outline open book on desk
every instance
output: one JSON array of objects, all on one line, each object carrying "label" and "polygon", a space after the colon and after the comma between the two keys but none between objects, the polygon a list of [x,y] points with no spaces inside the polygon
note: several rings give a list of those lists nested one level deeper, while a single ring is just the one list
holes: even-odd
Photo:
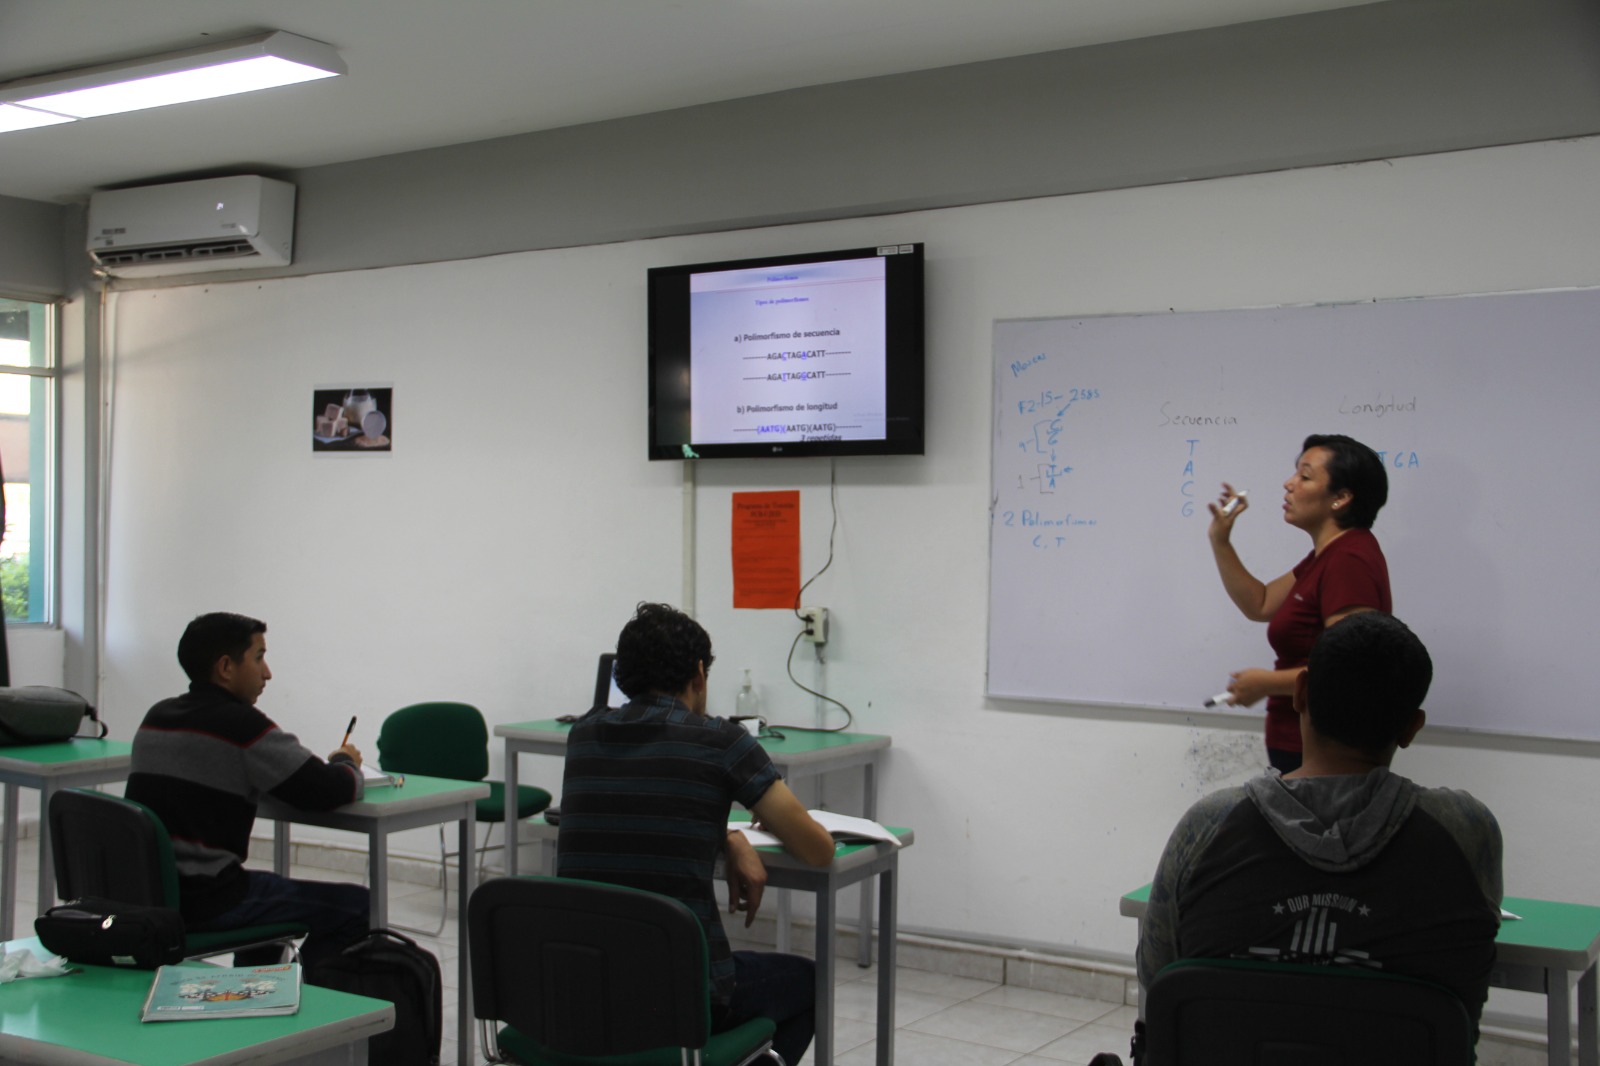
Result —
[{"label": "open book on desk", "polygon": [[[809,810],[810,816],[830,832],[836,841],[848,842],[889,843],[896,847],[902,846],[900,840],[883,825],[869,819],[820,810]],[[782,846],[782,842],[773,834],[763,829],[753,828],[751,823],[743,821],[730,821],[729,830],[741,830],[753,846]]]},{"label": "open book on desk", "polygon": [[386,772],[370,764],[364,762],[360,768],[366,788],[391,787],[398,787],[404,785],[405,779],[404,774]]}]

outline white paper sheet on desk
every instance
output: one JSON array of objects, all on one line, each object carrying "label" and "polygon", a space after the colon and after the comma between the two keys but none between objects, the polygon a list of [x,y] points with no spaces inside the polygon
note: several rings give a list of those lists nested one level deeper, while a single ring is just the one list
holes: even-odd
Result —
[{"label": "white paper sheet on desk", "polygon": [[[837,840],[885,842],[900,848],[901,842],[887,828],[872,820],[829,811],[811,810],[809,814]],[[782,846],[782,842],[773,834],[763,829],[752,828],[750,823],[729,821],[729,829],[742,831],[753,846]]]},{"label": "white paper sheet on desk", "polygon": [[367,788],[382,787],[402,787],[405,779],[403,774],[385,772],[369,764],[363,763],[361,771]]}]

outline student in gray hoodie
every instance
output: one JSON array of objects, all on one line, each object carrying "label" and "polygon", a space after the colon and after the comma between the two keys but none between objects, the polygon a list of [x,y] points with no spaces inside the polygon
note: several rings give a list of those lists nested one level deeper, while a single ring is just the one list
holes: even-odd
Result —
[{"label": "student in gray hoodie", "polygon": [[1409,745],[1426,721],[1421,705],[1432,678],[1432,661],[1417,635],[1392,615],[1366,610],[1325,629],[1297,681],[1294,703],[1305,745],[1303,767],[1282,777],[1273,772],[1202,798],[1179,821],[1160,860],[1136,957],[1141,988],[1146,990],[1162,967],[1180,958],[1231,958],[1352,966],[1428,980],[1460,996],[1476,1026],[1485,1002],[1502,897],[1502,841],[1490,810],[1464,791],[1421,787],[1388,769],[1396,751]]}]

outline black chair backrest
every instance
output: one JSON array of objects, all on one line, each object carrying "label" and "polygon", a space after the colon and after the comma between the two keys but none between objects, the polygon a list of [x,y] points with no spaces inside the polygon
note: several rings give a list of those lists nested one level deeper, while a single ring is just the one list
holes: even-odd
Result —
[{"label": "black chair backrest", "polygon": [[65,789],[53,794],[47,815],[58,891],[63,899],[96,896],[122,903],[159,906],[176,906],[175,870],[171,868],[170,845],[165,829],[147,807],[121,798],[85,790]]},{"label": "black chair backrest", "polygon": [[554,1052],[585,1056],[624,1054],[667,1046],[701,1048],[709,1037],[709,978],[705,936],[692,911],[675,899],[643,891],[572,879],[530,877],[492,879],[479,886],[470,897],[468,921],[474,1012],[479,1019],[504,1022]]},{"label": "black chair backrest", "polygon": [[1149,988],[1145,1010],[1145,1053],[1140,1066],[1194,1066],[1244,1063],[1263,1066],[1463,1066],[1473,1061],[1474,1029],[1463,1003],[1449,990],[1428,983],[1345,967],[1316,967],[1231,960],[1185,960],[1163,969]]}]

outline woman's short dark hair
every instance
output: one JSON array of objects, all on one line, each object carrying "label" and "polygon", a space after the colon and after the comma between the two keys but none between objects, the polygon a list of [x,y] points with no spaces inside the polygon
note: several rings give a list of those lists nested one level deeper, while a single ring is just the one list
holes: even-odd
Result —
[{"label": "woman's short dark hair", "polygon": [[230,612],[213,612],[197,616],[188,624],[178,644],[177,659],[191,682],[210,682],[215,663],[224,655],[238,663],[250,647],[255,633],[266,633],[267,625],[259,620]]},{"label": "woman's short dark hair", "polygon": [[1357,528],[1370,529],[1379,511],[1387,501],[1388,480],[1382,461],[1374,450],[1349,436],[1313,434],[1305,439],[1301,453],[1314,447],[1325,449],[1329,454],[1326,466],[1330,494],[1349,489],[1352,495],[1350,503],[1335,513],[1335,520],[1341,529]]},{"label": "woman's short dark hair", "polygon": [[1317,733],[1367,753],[1380,754],[1395,744],[1414,719],[1431,685],[1433,666],[1425,646],[1410,628],[1393,616],[1379,611],[1362,611],[1348,616],[1322,632],[1314,644],[1309,658],[1307,699],[1311,723]]},{"label": "woman's short dark hair", "polygon": [[617,640],[614,674],[618,686],[631,700],[653,695],[678,696],[697,676],[701,663],[708,672],[714,659],[708,633],[690,616],[666,604],[640,603],[633,618],[624,626]]}]

